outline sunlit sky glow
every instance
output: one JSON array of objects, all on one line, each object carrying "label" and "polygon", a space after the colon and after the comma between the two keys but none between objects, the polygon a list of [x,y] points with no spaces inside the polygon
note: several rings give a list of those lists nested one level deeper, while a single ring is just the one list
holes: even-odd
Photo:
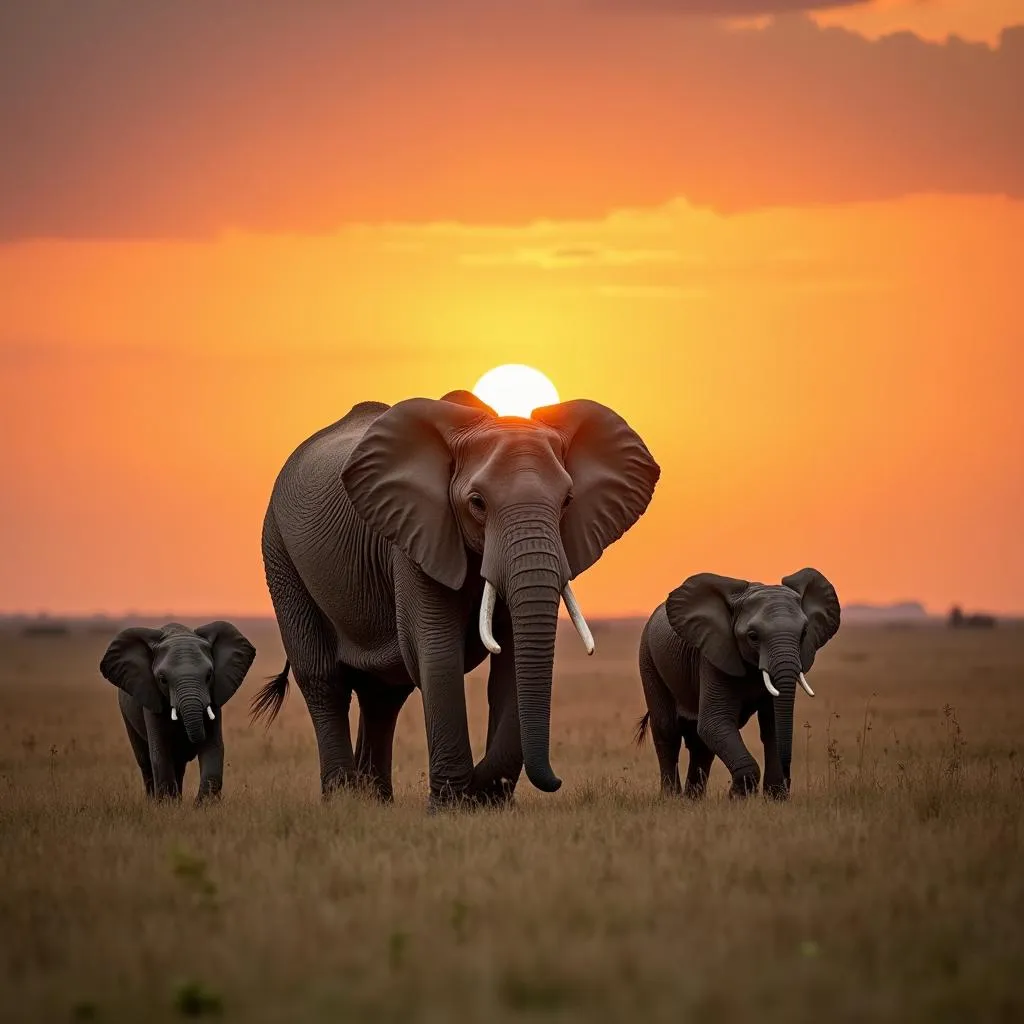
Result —
[{"label": "sunlit sky glow", "polygon": [[[827,573],[844,602],[921,600],[929,607],[1024,611],[1023,308],[1019,286],[1024,257],[1024,0],[868,0],[860,4],[771,0],[353,0],[345,5],[256,0],[245,9],[141,0],[129,5],[40,4],[0,4],[0,536],[8,539],[0,583],[0,611],[269,614],[259,536],[275,474],[296,444],[361,401],[432,397],[477,385],[485,400],[502,404],[480,379],[504,363],[540,368],[564,400],[589,397],[616,409],[642,436],[663,470],[650,511],[573,585],[588,616],[646,614],[686,575],[704,570],[770,582],[809,564]],[[552,400],[516,389],[518,409]],[[738,30],[706,12],[749,20]]]}]

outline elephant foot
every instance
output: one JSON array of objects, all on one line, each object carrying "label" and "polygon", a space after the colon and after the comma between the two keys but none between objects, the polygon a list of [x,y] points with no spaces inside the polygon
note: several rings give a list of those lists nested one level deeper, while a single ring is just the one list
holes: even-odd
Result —
[{"label": "elephant foot", "polygon": [[768,799],[783,801],[788,800],[790,793],[790,779],[774,780],[766,780],[764,786],[764,796]]},{"label": "elephant foot", "polygon": [[477,798],[483,806],[501,810],[510,809],[516,806],[515,801],[515,784],[508,780],[500,780],[499,786],[487,792],[479,794]]},{"label": "elephant foot", "polygon": [[471,788],[471,795],[479,804],[486,807],[502,809],[514,806],[514,797],[517,780],[505,778],[498,778],[484,786]]},{"label": "elephant foot", "polygon": [[333,796],[340,791],[353,792],[357,793],[362,792],[368,793],[372,791],[370,781],[354,769],[343,769],[321,778],[321,796],[324,803],[329,802]]},{"label": "elephant foot", "polygon": [[390,778],[385,778],[371,772],[360,771],[356,781],[348,787],[382,804],[392,804],[394,800],[393,786]]},{"label": "elephant foot", "polygon": [[691,768],[688,772],[684,782],[683,793],[687,798],[694,800],[699,800],[705,796],[708,780],[708,774],[705,770]]},{"label": "elephant foot", "polygon": [[469,783],[459,784],[446,781],[441,783],[432,783],[430,795],[428,802],[428,813],[433,815],[443,811],[469,811],[477,809],[485,804],[480,795]]},{"label": "elephant foot", "polygon": [[379,803],[389,805],[394,803],[394,798],[393,789],[390,784],[384,784],[376,780],[372,784],[370,792]]},{"label": "elephant foot", "polygon": [[156,789],[153,793],[149,794],[150,798],[153,802],[158,804],[169,803],[177,803],[181,801],[181,795],[180,791],[170,790],[164,790]]},{"label": "elephant foot", "polygon": [[467,793],[463,793],[458,795],[446,796],[431,794],[428,799],[427,810],[428,815],[433,816],[443,813],[459,813],[479,810],[484,805],[479,799]]},{"label": "elephant foot", "polygon": [[734,777],[729,792],[730,799],[744,799],[757,793],[760,780],[758,771],[740,774]]},{"label": "elephant foot", "polygon": [[193,804],[194,808],[200,808],[220,803],[221,794],[219,790],[216,791],[199,792],[196,797]]}]

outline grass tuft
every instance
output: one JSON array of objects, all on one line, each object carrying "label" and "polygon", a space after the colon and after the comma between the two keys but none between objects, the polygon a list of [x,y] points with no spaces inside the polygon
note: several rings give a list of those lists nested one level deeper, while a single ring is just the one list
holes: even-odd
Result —
[{"label": "grass tuft", "polygon": [[223,1002],[221,997],[202,983],[194,981],[187,981],[177,985],[174,996],[174,1007],[179,1015],[193,1018],[213,1016],[220,1016],[223,1012]]}]

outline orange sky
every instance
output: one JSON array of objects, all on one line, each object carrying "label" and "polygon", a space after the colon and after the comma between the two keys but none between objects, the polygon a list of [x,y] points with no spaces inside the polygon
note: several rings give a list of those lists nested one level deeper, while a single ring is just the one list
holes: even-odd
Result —
[{"label": "orange sky", "polygon": [[[501,362],[526,362],[545,370],[565,398],[590,396],[617,408],[644,436],[664,471],[650,512],[575,586],[588,615],[646,613],[684,576],[703,569],[769,581],[811,563],[831,577],[845,602],[920,599],[939,612],[952,603],[1024,612],[1024,413],[1024,301],[1024,196],[1024,142],[1005,130],[1016,106],[1024,37],[999,30],[1024,20],[1022,2],[871,3],[814,14],[828,32],[795,15],[736,32],[694,14],[707,0],[651,0],[645,15],[558,0],[559,19],[541,25],[497,2],[494,26],[454,0],[403,12],[447,45],[443,66],[426,63],[400,17],[348,5],[365,45],[334,51],[332,67],[364,84],[331,138],[330,90],[345,83],[315,77],[301,18],[289,37],[272,0],[262,0],[252,26],[210,21],[211,64],[187,84],[174,79],[176,47],[199,45],[168,18],[105,34],[109,56],[76,66],[75,39],[50,39],[37,23],[0,27],[17,67],[0,55],[0,87],[49,73],[57,89],[0,109],[0,150],[20,153],[0,171],[0,362],[0,533],[13,539],[0,580],[0,611],[269,612],[259,553],[259,527],[275,473],[296,443],[361,400],[444,394]],[[667,34],[700,58],[707,93],[695,96],[656,41]],[[276,64],[254,85],[242,73],[271,43]],[[577,52],[560,50],[574,19],[589,33]],[[396,80],[374,70],[398,50],[406,57]],[[275,89],[313,105],[262,108]],[[759,14],[757,3],[736,0],[728,14]],[[899,27],[932,41],[884,37]],[[952,30],[977,43],[945,43]]]}]

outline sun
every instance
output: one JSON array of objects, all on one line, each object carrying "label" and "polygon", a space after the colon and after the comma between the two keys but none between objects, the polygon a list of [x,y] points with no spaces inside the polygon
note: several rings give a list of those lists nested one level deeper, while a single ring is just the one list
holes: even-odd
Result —
[{"label": "sun", "polygon": [[505,364],[490,370],[479,379],[473,389],[474,394],[493,408],[499,416],[513,416],[529,418],[534,409],[559,403],[559,395],[554,385],[541,371],[523,364]]}]

